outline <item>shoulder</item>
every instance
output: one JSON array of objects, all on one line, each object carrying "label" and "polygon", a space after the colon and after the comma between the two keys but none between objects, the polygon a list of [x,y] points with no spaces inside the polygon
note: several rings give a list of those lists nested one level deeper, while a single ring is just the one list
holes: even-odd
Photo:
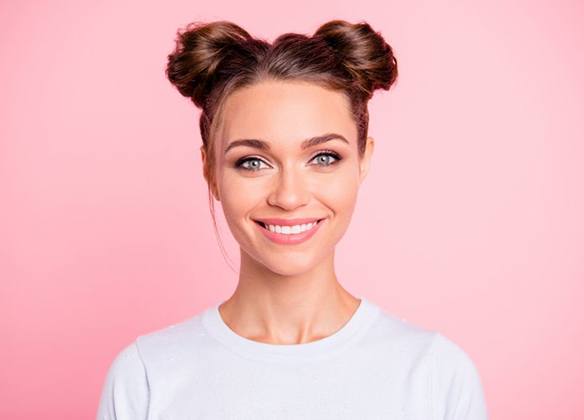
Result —
[{"label": "shoulder", "polygon": [[487,420],[487,412],[481,378],[475,363],[466,351],[462,347],[446,336],[435,332],[428,355],[431,372],[431,391],[433,398],[434,412],[443,413],[443,419],[449,419]]},{"label": "shoulder", "polygon": [[451,339],[440,333],[436,332],[433,337],[432,344],[429,350],[429,356],[436,379],[440,379],[442,382],[449,383],[461,382],[463,380],[468,382],[467,385],[472,385],[476,386],[480,384],[480,377],[476,366],[474,362],[465,350]]},{"label": "shoulder", "polygon": [[438,370],[444,369],[448,371],[451,371],[453,367],[467,371],[471,370],[476,370],[473,360],[461,346],[448,337],[440,333],[436,332],[433,336],[432,345],[430,349],[430,354],[433,359],[435,366]]},{"label": "shoulder", "polygon": [[102,388],[97,417],[98,420],[129,420],[146,419],[152,390],[164,383],[165,377],[170,375],[173,371],[179,376],[185,374],[189,361],[189,356],[194,354],[193,350],[202,350],[197,341],[201,341],[202,336],[199,313],[190,318],[175,324],[137,336],[133,341],[119,350],[111,362]]},{"label": "shoulder", "polygon": [[420,361],[431,350],[434,339],[437,333],[421,326],[417,325],[386,311],[377,305],[379,315],[376,318],[368,334],[369,339],[388,350],[404,356],[408,356],[414,359],[414,361]]},{"label": "shoulder", "polygon": [[135,340],[120,350],[114,358],[110,365],[103,385],[96,419],[100,420],[145,419],[146,415],[149,397],[149,386],[146,371]]},{"label": "shoulder", "polygon": [[201,321],[202,313],[196,315],[182,321],[148,333],[141,335],[136,338],[136,343],[146,368],[153,371],[157,369],[167,369],[180,360],[191,360],[207,347],[207,335]]},{"label": "shoulder", "polygon": [[455,375],[466,375],[469,379],[478,380],[478,372],[473,361],[464,349],[448,337],[436,331],[411,323],[380,308],[378,316],[369,334],[374,340],[385,343],[401,352],[407,352],[417,355],[433,368],[433,373],[445,378]]},{"label": "shoulder", "polygon": [[402,369],[407,372],[408,383],[413,381],[420,385],[419,391],[429,396],[430,410],[438,420],[487,420],[487,412],[481,379],[475,363],[466,351],[458,344],[448,337],[439,332],[411,323],[388,312],[380,310],[380,316],[377,317],[368,334],[371,343],[393,369]]}]

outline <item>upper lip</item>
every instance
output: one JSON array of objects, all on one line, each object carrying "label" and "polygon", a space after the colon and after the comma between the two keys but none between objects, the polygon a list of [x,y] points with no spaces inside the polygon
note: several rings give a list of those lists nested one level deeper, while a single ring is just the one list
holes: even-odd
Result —
[{"label": "upper lip", "polygon": [[253,220],[267,224],[271,225],[290,226],[309,223],[321,220],[322,218],[317,218],[314,217],[310,218],[301,218],[293,219],[271,218],[265,218],[253,219]]}]

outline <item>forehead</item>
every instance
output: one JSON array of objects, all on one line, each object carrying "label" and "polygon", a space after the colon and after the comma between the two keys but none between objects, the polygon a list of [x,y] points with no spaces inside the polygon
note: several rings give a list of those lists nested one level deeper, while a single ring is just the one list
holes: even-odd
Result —
[{"label": "forehead", "polygon": [[342,134],[348,139],[356,138],[356,126],[351,116],[349,101],[342,92],[326,89],[316,84],[302,81],[263,81],[254,85],[237,90],[227,98],[223,106],[221,138],[224,146],[231,138],[259,138],[275,142],[300,142],[307,138],[330,132],[336,132]]}]

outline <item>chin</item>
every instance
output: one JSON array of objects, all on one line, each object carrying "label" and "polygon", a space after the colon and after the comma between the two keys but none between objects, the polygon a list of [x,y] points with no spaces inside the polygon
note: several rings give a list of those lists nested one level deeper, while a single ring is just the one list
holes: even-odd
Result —
[{"label": "chin", "polygon": [[321,261],[320,255],[310,254],[308,250],[296,253],[292,252],[283,253],[279,255],[263,255],[256,259],[257,263],[263,265],[268,270],[281,276],[297,276],[305,273],[311,271],[319,265]]}]

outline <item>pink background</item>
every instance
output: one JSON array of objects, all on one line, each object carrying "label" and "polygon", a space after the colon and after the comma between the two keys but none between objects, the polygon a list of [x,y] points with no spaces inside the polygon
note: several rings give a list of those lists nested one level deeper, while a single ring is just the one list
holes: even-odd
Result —
[{"label": "pink background", "polygon": [[[2,2],[0,6],[0,92],[0,326],[1,332],[0,419],[93,419],[106,370],[117,352],[139,335],[179,321],[230,295],[238,279],[223,258],[213,232],[199,154],[198,110],[166,81],[163,70],[177,29],[194,20],[233,20],[255,35],[270,40],[284,32],[310,33],[328,19],[366,20],[386,37],[398,57],[400,76],[391,92],[378,91],[370,104],[370,135],[377,139],[371,170],[361,190],[353,221],[337,250],[337,274],[348,291],[375,301],[388,311],[424,327],[438,330],[460,344],[478,365],[492,419],[584,419],[584,254],[583,133],[584,101],[584,6],[579,1],[321,1],[273,2],[111,1]],[[238,266],[237,248],[217,207],[222,235],[234,268]]]}]

